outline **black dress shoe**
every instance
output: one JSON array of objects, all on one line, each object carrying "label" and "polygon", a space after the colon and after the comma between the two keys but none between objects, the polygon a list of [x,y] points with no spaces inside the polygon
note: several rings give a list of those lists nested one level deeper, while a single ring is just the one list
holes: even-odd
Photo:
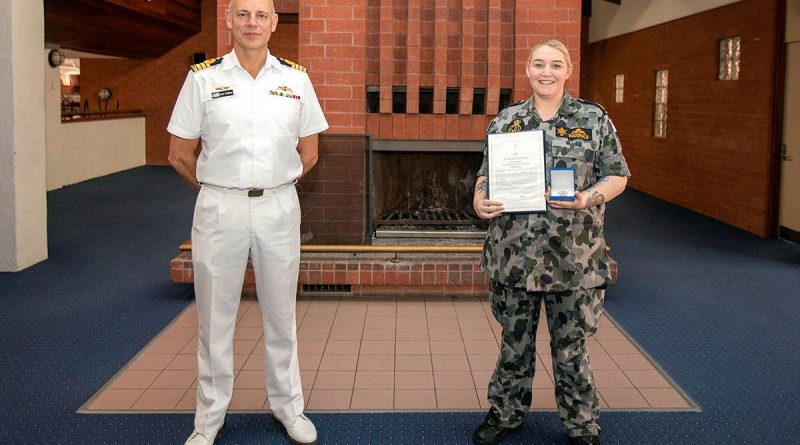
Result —
[{"label": "black dress shoe", "polygon": [[522,428],[522,423],[513,427],[508,427],[500,425],[498,419],[491,410],[484,420],[475,431],[473,435],[473,443],[476,445],[493,445],[499,443],[508,433],[518,431]]},{"label": "black dress shoe", "polygon": [[569,440],[570,445],[600,445],[600,441],[599,436],[586,436],[570,437]]}]

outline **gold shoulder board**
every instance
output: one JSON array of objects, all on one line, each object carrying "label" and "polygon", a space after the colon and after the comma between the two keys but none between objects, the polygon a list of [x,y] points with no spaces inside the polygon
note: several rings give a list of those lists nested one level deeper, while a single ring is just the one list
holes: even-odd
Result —
[{"label": "gold shoulder board", "polygon": [[203,62],[197,64],[191,65],[190,69],[194,72],[200,71],[221,63],[223,59],[222,57],[217,57],[219,58],[208,59]]},{"label": "gold shoulder board", "polygon": [[282,64],[305,73],[307,70],[305,67],[294,62],[283,58],[278,58],[279,62]]}]

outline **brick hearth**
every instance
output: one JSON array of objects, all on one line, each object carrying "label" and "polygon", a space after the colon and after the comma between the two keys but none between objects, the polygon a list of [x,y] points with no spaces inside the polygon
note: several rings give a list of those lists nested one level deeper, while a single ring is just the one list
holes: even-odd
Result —
[{"label": "brick hearth", "polygon": [[[340,285],[336,286],[322,286],[339,293],[351,295],[426,295],[481,296],[488,295],[488,278],[481,270],[479,264],[481,246],[302,246],[298,285],[301,293],[319,292],[312,286],[302,285]],[[172,260],[170,274],[172,281],[180,283],[193,283],[193,270],[190,247],[187,243],[181,246],[182,252]],[[245,279],[245,285],[253,285],[255,280],[249,263]]]}]

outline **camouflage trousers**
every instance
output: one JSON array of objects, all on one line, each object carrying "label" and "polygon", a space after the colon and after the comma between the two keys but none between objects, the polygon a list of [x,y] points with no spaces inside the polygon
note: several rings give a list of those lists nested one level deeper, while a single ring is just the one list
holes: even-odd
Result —
[{"label": "camouflage trousers", "polygon": [[569,436],[598,435],[599,404],[588,355],[587,338],[596,332],[598,319],[602,313],[604,289],[589,289],[561,292],[529,292],[522,288],[514,288],[492,281],[490,296],[493,314],[503,328],[503,339],[497,365],[488,387],[488,398],[501,424],[510,427],[520,424],[532,401],[532,380],[535,372],[536,354],[536,335],[541,305],[543,300],[551,339],[550,350],[553,360],[555,395],[559,413]]}]

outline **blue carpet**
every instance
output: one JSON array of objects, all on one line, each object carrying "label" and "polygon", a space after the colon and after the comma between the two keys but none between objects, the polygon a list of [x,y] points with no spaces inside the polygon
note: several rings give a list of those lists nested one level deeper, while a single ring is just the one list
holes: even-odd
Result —
[{"label": "blue carpet", "polygon": [[[0,336],[0,444],[181,444],[191,431],[192,415],[175,414],[111,415],[74,412],[193,300],[191,287],[170,283],[167,264],[189,234],[194,195],[169,167],[142,167],[48,193],[49,259],[21,272],[0,274]],[[732,444],[798,443],[800,439],[799,381],[800,349],[795,344],[800,335],[800,247],[778,240],[764,240],[632,190],[610,204],[606,233],[620,267],[619,283],[607,291],[606,310],[700,406],[701,412],[606,412],[601,416],[604,444]],[[395,413],[391,414],[311,414],[320,429],[320,444],[466,444],[482,413]],[[276,424],[259,414],[228,415],[230,431],[218,444],[286,444]],[[563,430],[555,412],[537,412],[527,416],[525,429],[504,442],[508,444],[564,444]]]}]

